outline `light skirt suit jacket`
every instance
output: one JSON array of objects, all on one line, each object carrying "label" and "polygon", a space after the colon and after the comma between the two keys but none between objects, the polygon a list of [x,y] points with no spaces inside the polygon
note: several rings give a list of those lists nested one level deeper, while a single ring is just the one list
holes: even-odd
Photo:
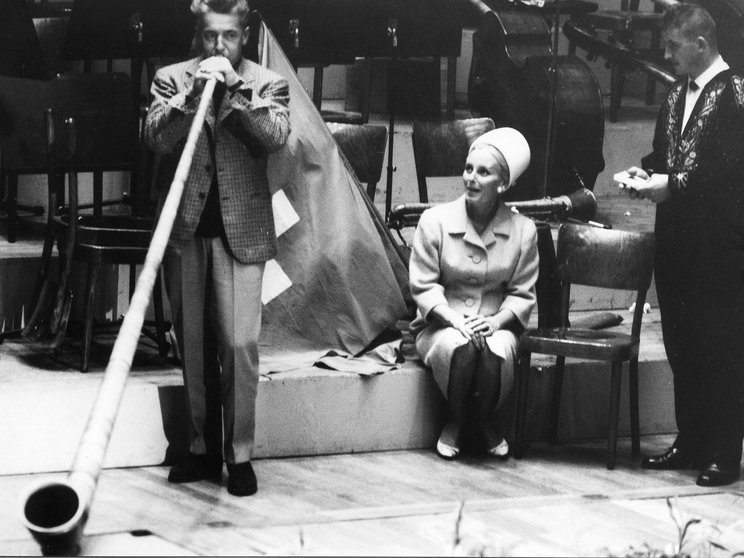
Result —
[{"label": "light skirt suit jacket", "polygon": [[[452,354],[456,348],[468,342],[458,330],[431,322],[426,318],[436,305],[445,304],[464,315],[480,314],[487,317],[495,315],[502,308],[512,312],[522,326],[526,327],[536,302],[535,286],[539,266],[536,226],[528,217],[512,212],[501,200],[497,213],[481,235],[476,232],[466,213],[465,195],[454,201],[436,206],[423,213],[415,233],[409,271],[412,294],[419,310],[411,326],[417,350],[425,365],[432,368],[435,379],[443,393],[447,394]],[[486,339],[489,350],[502,359],[502,400],[512,385],[518,338],[514,332],[500,329]]]}]

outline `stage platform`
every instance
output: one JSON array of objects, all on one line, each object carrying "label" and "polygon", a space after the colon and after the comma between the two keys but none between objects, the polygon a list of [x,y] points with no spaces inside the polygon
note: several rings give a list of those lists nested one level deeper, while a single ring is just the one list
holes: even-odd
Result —
[{"label": "stage platform", "polygon": [[[371,377],[315,367],[272,373],[265,368],[259,384],[257,408],[256,458],[432,448],[442,426],[444,402],[430,374],[417,357],[405,322],[401,322],[403,363],[397,368]],[[98,336],[89,373],[77,372],[78,356],[75,345],[67,345],[59,358],[50,350],[8,341],[0,347],[0,406],[12,418],[0,432],[0,446],[9,449],[0,463],[0,474],[40,473],[68,470],[99,387],[114,336]],[[158,357],[154,346],[143,338],[123,397],[104,468],[159,465],[185,450],[186,430],[183,385],[177,361]],[[609,366],[603,363],[569,361],[565,380],[560,435],[564,440],[606,437],[609,391]],[[653,311],[645,316],[640,357],[641,434],[657,434],[674,431],[671,374],[662,348],[658,315]],[[534,355],[529,410],[529,436],[540,441],[547,420],[546,413],[553,361],[547,357]],[[627,393],[623,394],[620,436],[629,435]],[[628,311],[617,311],[624,319],[618,330],[630,329]],[[594,312],[573,312],[574,319]]]}]

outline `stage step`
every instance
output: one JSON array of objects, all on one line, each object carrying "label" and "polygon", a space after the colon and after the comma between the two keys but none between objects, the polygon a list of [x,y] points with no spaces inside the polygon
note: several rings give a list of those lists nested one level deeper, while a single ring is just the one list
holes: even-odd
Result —
[{"label": "stage step", "polygon": [[[403,343],[407,360],[399,369],[368,377],[336,371],[311,368],[262,376],[259,386],[257,404],[256,458],[428,448],[435,444],[444,415],[444,401],[428,371],[414,358],[409,341]],[[68,471],[102,378],[101,370],[83,374],[59,364],[52,366],[50,356],[29,353],[26,347],[9,341],[0,347],[0,405],[9,419],[0,433],[0,446],[7,449],[0,463],[0,474]],[[187,429],[181,374],[175,363],[136,362],[128,381],[104,465],[108,468],[156,465],[184,450]],[[602,363],[569,362],[565,380],[560,435],[563,440],[606,437],[609,366]],[[660,329],[656,315],[648,314],[644,328],[640,362],[641,434],[669,433],[675,430],[674,424],[671,374],[660,343]],[[531,377],[528,427],[530,439],[542,439],[552,361],[536,355]],[[628,435],[627,396],[623,394],[620,435]]]}]

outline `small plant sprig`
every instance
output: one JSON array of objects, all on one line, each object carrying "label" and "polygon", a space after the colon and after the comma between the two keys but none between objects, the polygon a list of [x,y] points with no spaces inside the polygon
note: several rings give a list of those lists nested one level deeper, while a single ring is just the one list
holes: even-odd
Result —
[{"label": "small plant sprig", "polygon": [[[669,543],[663,550],[651,547],[645,542],[641,548],[630,547],[622,556],[629,558],[674,558],[711,557],[715,551],[716,556],[727,555],[733,557],[744,556],[744,551],[732,551],[718,540],[724,532],[716,525],[697,517],[687,517],[683,513],[677,497],[666,497],[667,508],[677,530],[677,538],[676,543]],[[744,521],[740,520],[727,527],[726,532],[736,530],[744,526]],[[699,533],[700,529],[690,530],[694,526],[701,527],[703,532]],[[696,536],[692,538],[693,530]]]}]

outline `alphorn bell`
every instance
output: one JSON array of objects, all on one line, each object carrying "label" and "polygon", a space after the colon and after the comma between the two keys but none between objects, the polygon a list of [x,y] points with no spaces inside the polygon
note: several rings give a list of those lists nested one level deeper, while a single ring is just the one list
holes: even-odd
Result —
[{"label": "alphorn bell", "polygon": [[216,80],[212,78],[206,82],[197,112],[192,123],[185,145],[151,242],[129,306],[116,340],[98,393],[76,452],[69,475],[65,480],[42,480],[32,485],[21,495],[19,512],[21,521],[40,545],[43,555],[74,555],[79,553],[81,536],[89,514],[90,507],[134,355],[156,278],[175,219],[196,147],[214,91]]}]

